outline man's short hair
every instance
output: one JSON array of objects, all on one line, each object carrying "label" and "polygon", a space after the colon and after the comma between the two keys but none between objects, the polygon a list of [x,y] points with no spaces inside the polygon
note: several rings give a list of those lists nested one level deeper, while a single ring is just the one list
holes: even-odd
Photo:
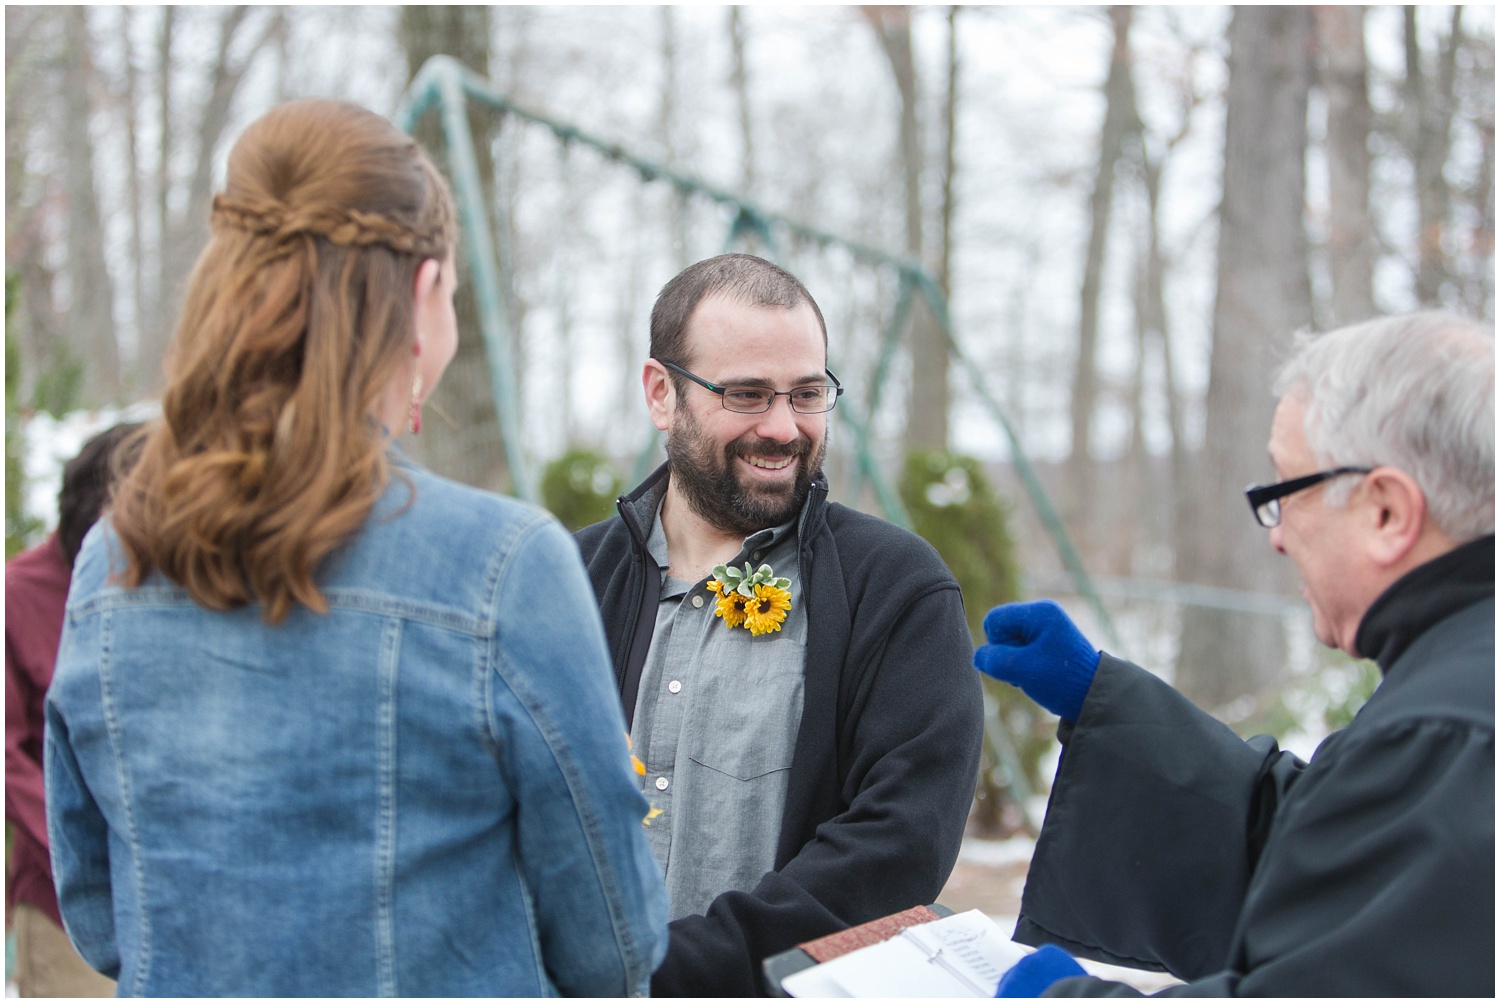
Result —
[{"label": "man's short hair", "polygon": [[822,330],[826,355],[827,331],[822,313],[808,291],[798,279],[770,261],[744,253],[730,253],[697,262],[681,272],[663,287],[652,310],[650,326],[650,355],[655,359],[691,369],[692,360],[687,357],[686,333],[688,322],[698,305],[709,296],[725,294],[746,305],[794,309],[804,303],[811,307]]},{"label": "man's short hair", "polygon": [[100,432],[87,441],[76,456],[65,464],[58,500],[59,519],[58,534],[62,549],[69,566],[73,564],[87,532],[98,519],[109,498],[112,487],[117,478],[133,461],[139,439],[134,439],[126,449],[120,447],[141,429],[141,423],[122,423]]},{"label": "man's short hair", "polygon": [[[1457,544],[1494,532],[1494,437],[1494,331],[1465,318],[1441,312],[1422,312],[1368,321],[1324,334],[1299,336],[1294,355],[1281,371],[1274,386],[1277,397],[1293,394],[1306,405],[1304,432],[1307,444],[1320,466],[1393,466],[1411,475],[1423,491],[1434,526]],[[1326,505],[1343,505],[1356,481],[1332,482],[1324,494]]]}]

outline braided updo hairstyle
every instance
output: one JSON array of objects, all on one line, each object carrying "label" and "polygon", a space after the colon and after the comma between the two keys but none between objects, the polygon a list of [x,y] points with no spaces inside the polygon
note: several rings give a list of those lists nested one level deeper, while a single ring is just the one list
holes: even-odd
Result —
[{"label": "braided updo hairstyle", "polygon": [[412,360],[414,283],[421,261],[446,258],[456,237],[449,190],[425,153],[389,121],[352,103],[303,99],[275,107],[247,128],[230,153],[225,190],[214,199],[211,238],[191,273],[183,310],[169,354],[162,417],[147,430],[138,463],[116,492],[111,518],[128,557],[124,580],[132,588],[157,569],[209,609],[228,610],[259,600],[267,623],[281,623],[296,602],[323,613],[328,605],[313,579],[320,560],[360,527],[389,479],[382,429],[372,416],[386,387]]}]

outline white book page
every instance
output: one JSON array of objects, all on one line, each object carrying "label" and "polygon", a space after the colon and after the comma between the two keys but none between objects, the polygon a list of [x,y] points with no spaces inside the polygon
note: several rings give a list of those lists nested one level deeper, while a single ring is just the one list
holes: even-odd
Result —
[{"label": "white book page", "polygon": [[918,996],[992,996],[1001,975],[1028,951],[1009,941],[997,925],[979,910],[973,910],[907,929],[892,939],[861,949],[786,978],[782,987],[791,996],[840,996],[882,998]]},{"label": "white book page", "polygon": [[1028,949],[1011,941],[988,916],[976,909],[937,921],[908,928],[901,934],[922,944],[930,953],[937,953],[972,985],[974,991],[985,996],[992,996],[1002,975],[1028,953]]}]

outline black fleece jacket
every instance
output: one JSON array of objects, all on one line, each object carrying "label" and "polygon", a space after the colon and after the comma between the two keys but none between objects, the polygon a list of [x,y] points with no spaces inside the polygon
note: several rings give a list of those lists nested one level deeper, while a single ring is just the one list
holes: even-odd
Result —
[{"label": "black fleece jacket", "polygon": [[[798,524],[802,594],[808,615],[804,707],[793,758],[775,865],[751,891],[726,891],[705,913],[673,921],[668,955],[651,982],[654,996],[764,994],[761,960],[807,940],[936,899],[956,859],[973,793],[982,736],[982,699],[957,582],[932,547],[914,534],[826,499],[827,485],[820,477],[814,484]],[[629,718],[655,620],[660,575],[644,544],[668,473],[665,465],[619,503],[620,515],[576,534],[596,593]]]}]

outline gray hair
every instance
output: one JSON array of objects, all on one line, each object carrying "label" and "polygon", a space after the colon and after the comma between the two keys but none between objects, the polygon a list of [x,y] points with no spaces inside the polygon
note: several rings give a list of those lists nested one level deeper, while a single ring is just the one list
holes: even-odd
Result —
[{"label": "gray hair", "polygon": [[[1468,319],[1437,311],[1370,320],[1321,335],[1299,335],[1292,358],[1279,373],[1273,388],[1278,397],[1293,395],[1306,405],[1304,432],[1309,448],[1321,466],[1392,466],[1410,474],[1423,492],[1434,526],[1457,544],[1493,533],[1495,475],[1494,332]],[[1331,482],[1324,493],[1325,505],[1345,505],[1356,482],[1347,478]]]}]

